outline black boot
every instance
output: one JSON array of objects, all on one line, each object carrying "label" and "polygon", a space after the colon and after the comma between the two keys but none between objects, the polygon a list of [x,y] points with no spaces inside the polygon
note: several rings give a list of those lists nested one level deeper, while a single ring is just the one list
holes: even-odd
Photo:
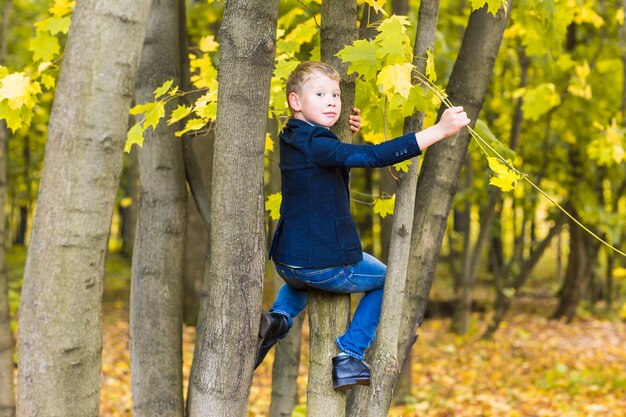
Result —
[{"label": "black boot", "polygon": [[370,368],[366,363],[348,355],[341,355],[333,358],[332,361],[333,365],[332,376],[334,389],[346,390],[358,385],[370,386]]},{"label": "black boot", "polygon": [[257,360],[255,365],[255,369],[260,365],[269,351],[275,344],[286,336],[290,328],[288,319],[285,315],[277,313],[262,313],[259,330],[259,340],[257,350]]}]

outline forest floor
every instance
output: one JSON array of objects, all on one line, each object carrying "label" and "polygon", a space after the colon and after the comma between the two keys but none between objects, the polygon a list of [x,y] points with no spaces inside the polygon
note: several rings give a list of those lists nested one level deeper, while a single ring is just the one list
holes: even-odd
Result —
[{"label": "forest floor", "polygon": [[[429,318],[419,330],[419,338],[413,350],[411,395],[405,405],[391,407],[390,417],[572,417],[576,416],[603,417],[626,417],[626,324],[618,319],[606,320],[589,313],[569,324],[546,319],[554,309],[554,299],[545,297],[525,297],[515,302],[514,308],[492,341],[480,339],[490,314],[474,314],[470,331],[466,336],[458,336],[449,332],[450,319]],[[101,417],[131,416],[131,403],[128,313],[129,265],[119,257],[112,257],[107,264],[104,299],[103,358]],[[255,372],[249,400],[249,417],[264,417],[268,415],[271,393],[271,368],[273,361],[273,350]],[[299,402],[293,417],[305,417],[308,352],[308,329],[305,321],[301,362],[298,384]],[[195,331],[194,327],[185,327],[183,333],[184,374],[187,381],[192,360]],[[24,254],[9,255],[9,272],[12,277],[13,305],[19,286],[17,282],[22,273],[20,266]],[[437,293],[435,286],[430,295]]]},{"label": "forest floor", "polygon": [[[419,338],[413,350],[412,394],[405,405],[392,407],[389,417],[477,417],[481,416],[524,417],[562,417],[587,416],[610,417],[626,416],[626,323],[616,320],[610,321],[590,316],[568,323],[546,319],[554,307],[554,300],[547,298],[524,298],[516,302],[515,307],[493,340],[481,340],[489,314],[473,316],[471,331],[463,337],[448,332],[449,319],[428,319],[419,330]],[[109,269],[105,293],[103,369],[103,382],[101,416],[130,416],[131,403],[128,343],[128,316],[126,271],[123,266],[119,270]],[[271,393],[271,378],[272,352],[255,372],[249,402],[249,417],[263,417],[268,415]],[[305,416],[308,352],[308,331],[305,320],[301,366],[298,380],[299,404],[293,416]],[[184,375],[187,380],[192,359],[195,331],[193,327],[184,327]]]}]

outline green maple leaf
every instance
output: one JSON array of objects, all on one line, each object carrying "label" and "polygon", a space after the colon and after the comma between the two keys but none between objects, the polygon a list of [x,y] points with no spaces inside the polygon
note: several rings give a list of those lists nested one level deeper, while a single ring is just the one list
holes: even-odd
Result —
[{"label": "green maple leaf", "polygon": [[410,23],[405,16],[393,16],[384,20],[377,28],[380,33],[375,38],[374,42],[381,47],[376,51],[376,57],[381,60],[385,60],[386,64],[394,64],[412,61],[412,51],[410,45],[410,41],[406,33],[406,28]]},{"label": "green maple leaf", "polygon": [[37,62],[40,61],[52,61],[60,52],[60,47],[58,39],[46,31],[37,31],[35,38],[31,39],[29,46],[29,50],[33,52],[33,61]]},{"label": "green maple leaf", "polygon": [[523,102],[522,107],[524,118],[531,120],[537,120],[543,115],[561,103],[560,95],[556,91],[555,85],[551,83],[543,83],[534,88],[527,88],[523,96]]},{"label": "green maple leaf", "polygon": [[278,192],[280,193],[275,193],[267,196],[265,207],[266,211],[269,211],[271,219],[276,220],[280,219],[280,208],[282,201],[282,193]]},{"label": "green maple leaf", "polygon": [[390,214],[393,214],[395,209],[395,193],[391,198],[387,198],[381,199],[378,198],[374,199],[374,213],[379,214],[383,218]]},{"label": "green maple leaf", "polygon": [[432,100],[428,96],[427,92],[419,85],[414,85],[411,89],[408,97],[402,105],[401,109],[401,113],[403,117],[407,117],[413,114],[417,111],[421,111],[423,113],[433,110],[434,105]]},{"label": "green maple leaf", "polygon": [[382,68],[382,62],[376,58],[376,53],[379,48],[378,44],[365,40],[358,40],[343,49],[336,55],[345,62],[350,62],[350,65],[348,69],[348,74],[356,72],[365,78],[371,80],[376,78],[377,72]]}]

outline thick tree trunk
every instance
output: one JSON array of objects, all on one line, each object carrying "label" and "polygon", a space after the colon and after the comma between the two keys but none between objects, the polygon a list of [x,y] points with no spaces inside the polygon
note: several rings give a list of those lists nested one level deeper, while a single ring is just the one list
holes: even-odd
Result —
[{"label": "thick tree trunk", "polygon": [[218,105],[211,200],[220,204],[211,204],[211,249],[209,293],[201,317],[202,327],[198,333],[200,338],[194,358],[190,380],[188,416],[245,416],[256,352],[262,289],[265,267],[265,247],[263,173],[263,160],[270,82],[274,62],[278,1],[244,0],[230,0],[226,5],[220,33],[221,47]]},{"label": "thick tree trunk", "polygon": [[[400,360],[408,353],[415,338],[416,328],[422,323],[446,225],[452,202],[457,187],[460,170],[466,155],[469,142],[469,134],[463,130],[456,138],[451,138],[433,145],[426,154],[418,183],[411,249],[411,256],[407,281],[407,299],[400,340],[401,345]],[[501,9],[494,18],[485,7],[471,14],[459,54],[448,85],[447,92],[452,103],[463,106],[472,121],[476,121],[485,96],[508,16]],[[509,1],[508,10],[512,7]]]},{"label": "thick tree trunk", "polygon": [[[174,135],[178,125],[169,126],[163,121],[155,130],[147,130],[143,148],[138,151],[141,188],[140,192],[138,220],[133,256],[131,283],[130,328],[131,369],[133,400],[133,416],[184,416],[184,406],[182,384],[182,313],[183,283],[183,251],[185,240],[187,194],[185,184],[182,144]],[[137,79],[135,96],[138,103],[153,100],[153,91],[165,81],[171,79],[177,86],[181,81],[178,23],[179,0],[153,1]]]},{"label": "thick tree trunk", "polygon": [[[399,173],[394,220],[389,253],[389,261],[384,291],[383,305],[376,343],[371,356],[373,382],[365,415],[369,417],[383,417],[387,416],[391,402],[394,384],[401,369],[401,364],[398,360],[398,347],[400,326],[404,304],[398,301],[404,298],[411,239],[411,231],[414,214],[416,189],[419,169],[418,158],[413,158],[409,173]],[[439,8],[439,0],[421,0],[414,51],[414,64],[420,73],[425,73],[427,52],[434,48]],[[419,131],[423,128],[423,113],[416,113],[405,122],[404,133]],[[416,78],[413,83],[420,83]]]},{"label": "thick tree trunk", "polygon": [[[338,353],[334,340],[345,331],[347,320],[349,316],[350,296],[311,291],[309,297],[310,345],[311,343],[307,401],[307,417],[330,416],[341,417],[345,415],[345,405],[346,397],[344,393],[333,390],[331,377],[332,369],[332,357]],[[343,63],[336,55],[338,51],[358,38],[357,15],[356,0],[346,0],[336,1],[324,0],[321,9],[321,60],[330,64],[337,69],[341,77],[340,84],[342,95],[342,114],[332,130],[343,142],[350,142],[353,137],[347,120],[354,106],[355,88],[355,76],[347,76],[347,63]]]},{"label": "thick tree trunk", "polygon": [[310,361],[307,394],[307,417],[343,417],[345,413],[345,404],[346,398],[345,391],[334,390],[332,380],[332,358],[336,353],[335,339],[346,330],[346,324],[348,320],[350,299],[346,296],[337,296],[329,299],[328,293],[310,289],[309,294],[310,351]]},{"label": "thick tree trunk", "polygon": [[98,416],[101,376],[101,305],[104,265],[114,201],[122,168],[122,156],[137,67],[151,1],[147,0],[120,0],[107,2],[82,0],[75,8],[51,115],[37,209],[27,257],[21,301],[18,345],[19,363],[17,416]]},{"label": "thick tree trunk", "polygon": [[6,203],[7,177],[6,166],[7,162],[6,153],[6,149],[8,134],[5,123],[0,121],[0,417],[15,417],[14,367],[13,360],[13,337],[10,324],[10,313],[8,293],[8,276],[6,264],[5,241],[6,243],[6,232],[4,208]]}]

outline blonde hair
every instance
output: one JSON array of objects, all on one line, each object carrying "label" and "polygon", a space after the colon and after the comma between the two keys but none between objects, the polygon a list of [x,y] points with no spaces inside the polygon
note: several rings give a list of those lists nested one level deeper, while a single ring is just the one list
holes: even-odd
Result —
[{"label": "blonde hair", "polygon": [[307,61],[299,64],[289,76],[286,83],[286,95],[288,103],[289,101],[289,95],[293,92],[300,94],[302,85],[315,73],[321,74],[337,81],[340,79],[339,73],[331,65],[321,62],[311,61]]}]

